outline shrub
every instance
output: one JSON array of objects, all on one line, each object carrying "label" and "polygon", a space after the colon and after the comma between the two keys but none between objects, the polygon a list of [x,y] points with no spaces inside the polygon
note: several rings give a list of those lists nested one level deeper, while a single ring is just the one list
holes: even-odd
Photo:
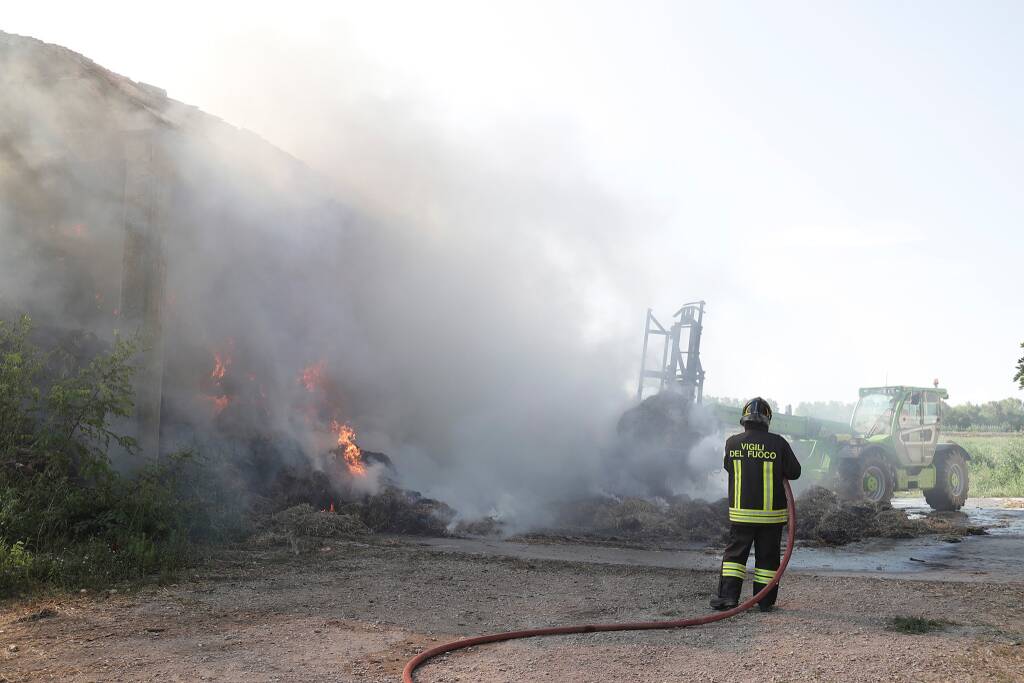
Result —
[{"label": "shrub", "polygon": [[896,616],[889,619],[887,623],[887,629],[901,633],[918,635],[936,631],[942,631],[955,624],[947,620],[943,619],[936,620],[913,616]]},{"label": "shrub", "polygon": [[198,514],[204,507],[200,498],[211,487],[189,452],[144,465],[131,477],[120,476],[111,466],[109,454],[115,449],[129,458],[136,454],[136,442],[112,428],[116,420],[129,417],[133,410],[132,359],[138,346],[134,340],[116,339],[108,349],[87,359],[74,359],[58,350],[43,352],[30,343],[31,321],[26,317],[13,324],[0,321],[0,597],[35,587],[80,588],[177,570],[192,558],[190,540],[222,534],[210,514]]},{"label": "shrub", "polygon": [[41,562],[25,549],[25,544],[21,541],[9,544],[0,538],[0,595],[10,593],[23,586],[45,578],[48,568],[45,562]]}]

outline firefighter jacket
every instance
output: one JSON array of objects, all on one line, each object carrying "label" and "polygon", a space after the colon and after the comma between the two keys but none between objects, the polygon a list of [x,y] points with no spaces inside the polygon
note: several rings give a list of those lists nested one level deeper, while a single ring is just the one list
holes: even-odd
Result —
[{"label": "firefighter jacket", "polygon": [[751,524],[777,524],[787,522],[786,500],[783,479],[795,480],[801,475],[801,467],[788,442],[781,436],[770,432],[764,427],[752,425],[745,432],[732,436],[726,441],[724,463],[729,479],[729,517],[731,522]]}]

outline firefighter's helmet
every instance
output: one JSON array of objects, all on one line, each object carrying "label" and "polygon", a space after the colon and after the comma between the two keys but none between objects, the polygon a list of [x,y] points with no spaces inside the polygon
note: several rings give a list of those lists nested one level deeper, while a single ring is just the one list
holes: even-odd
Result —
[{"label": "firefighter's helmet", "polygon": [[752,424],[758,424],[768,426],[772,418],[772,410],[768,402],[760,397],[755,397],[746,403],[743,409],[740,420],[741,426],[746,426]]}]

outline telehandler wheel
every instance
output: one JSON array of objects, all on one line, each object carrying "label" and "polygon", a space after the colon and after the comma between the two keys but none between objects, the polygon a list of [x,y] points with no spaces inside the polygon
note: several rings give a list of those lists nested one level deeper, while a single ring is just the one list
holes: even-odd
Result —
[{"label": "telehandler wheel", "polygon": [[843,497],[850,500],[865,500],[875,503],[885,503],[891,499],[894,486],[893,476],[889,467],[879,455],[868,454],[859,458],[847,461],[843,466],[840,492]]},{"label": "telehandler wheel", "polygon": [[936,486],[931,489],[926,489],[922,492],[928,504],[936,511],[957,511],[965,504],[969,487],[969,477],[966,459],[962,453],[952,450],[935,459],[936,475]]}]

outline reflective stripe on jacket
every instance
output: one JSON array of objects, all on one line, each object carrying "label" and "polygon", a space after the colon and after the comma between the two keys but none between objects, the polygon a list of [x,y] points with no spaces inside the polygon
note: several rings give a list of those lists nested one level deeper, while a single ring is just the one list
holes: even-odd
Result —
[{"label": "reflective stripe on jacket", "polygon": [[789,444],[783,437],[755,425],[727,440],[725,449],[724,466],[729,475],[729,520],[735,523],[764,524],[784,523],[787,519],[786,500],[782,479],[798,479],[802,470]]}]

